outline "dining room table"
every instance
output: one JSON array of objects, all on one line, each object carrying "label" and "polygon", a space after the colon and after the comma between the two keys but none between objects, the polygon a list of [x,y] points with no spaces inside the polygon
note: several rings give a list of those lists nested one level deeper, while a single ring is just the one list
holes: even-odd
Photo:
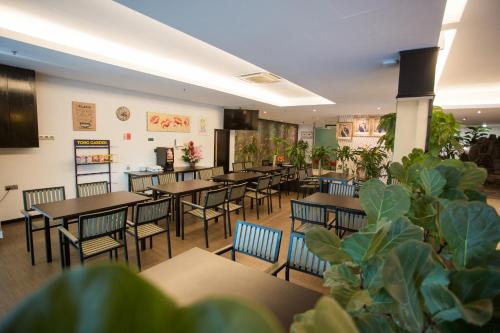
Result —
[{"label": "dining room table", "polygon": [[171,172],[175,173],[176,177],[176,181],[184,181],[185,177],[185,174],[192,173],[193,179],[197,179],[197,172],[208,169],[213,168],[206,166],[199,166],[195,165],[193,166],[189,165],[191,166],[186,166],[174,167],[173,170],[153,171],[124,171],[128,178],[128,188],[131,192],[131,179],[135,177],[148,176],[158,177],[158,175]]},{"label": "dining room table", "polygon": [[258,270],[241,264],[230,259],[198,248],[193,248],[183,253],[143,271],[140,275],[174,300],[181,306],[186,306],[208,297],[233,297],[242,299],[264,307],[272,313],[282,325],[283,331],[288,331],[295,315],[302,313],[312,308],[322,295],[321,293],[305,288]]},{"label": "dining room table", "polygon": [[319,176],[319,186],[320,184],[319,191],[322,192],[327,192],[328,190],[328,186],[324,186],[325,183],[337,182],[339,183],[346,184],[355,179],[355,175],[351,174],[334,172],[329,172]]},{"label": "dining room table", "polygon": [[164,194],[171,195],[174,201],[175,210],[175,214],[176,236],[179,237],[180,235],[180,225],[181,203],[181,196],[192,194],[194,200],[196,192],[208,190],[220,187],[222,184],[209,180],[205,180],[195,179],[185,181],[169,183],[166,184],[149,186],[148,188],[153,191],[153,198],[156,199],[158,198],[160,194]]},{"label": "dining room table", "polygon": [[[53,202],[33,205],[33,209],[40,213],[44,218],[44,229],[45,237],[47,262],[52,262],[52,256],[50,226],[50,220],[62,219],[61,225],[67,229],[70,220],[77,218],[82,215],[103,211],[126,206],[129,207],[141,202],[149,200],[147,196],[141,195],[137,193],[122,191],[108,193],[84,197],[69,199]],[[62,245],[65,261],[61,260],[61,267],[70,267],[69,245],[67,242]]]},{"label": "dining room table", "polygon": [[266,174],[271,173],[273,173],[281,171],[284,167],[278,166],[274,166],[270,165],[272,166],[258,166],[250,167],[245,169],[246,171],[262,173]]},{"label": "dining room table", "polygon": [[355,212],[365,212],[361,205],[360,199],[356,197],[342,196],[334,195],[327,193],[317,192],[299,200],[303,202],[310,203],[323,206],[329,209],[341,208],[347,210]]},{"label": "dining room table", "polygon": [[263,173],[255,172],[233,172],[231,173],[225,174],[212,177],[213,182],[214,181],[219,182],[226,184],[237,184],[247,182],[251,182],[256,180],[264,175]]}]

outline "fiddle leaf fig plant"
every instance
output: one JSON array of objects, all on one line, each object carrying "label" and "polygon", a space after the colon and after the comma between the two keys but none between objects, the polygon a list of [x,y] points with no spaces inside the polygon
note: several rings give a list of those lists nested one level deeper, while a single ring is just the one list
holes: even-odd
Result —
[{"label": "fiddle leaf fig plant", "polygon": [[[496,248],[500,238],[500,219],[496,210],[485,202],[477,200],[480,186],[485,181],[485,171],[472,163],[435,158],[420,151],[415,151],[400,163],[391,165],[390,174],[401,182],[397,185],[386,185],[375,179],[367,181],[362,187],[360,193],[361,204],[368,217],[368,222],[359,232],[353,233],[341,239],[332,231],[318,227],[306,232],[306,244],[311,251],[330,264],[323,276],[325,286],[330,287],[331,296],[351,317],[358,332],[497,332],[500,328],[500,252]],[[316,314],[317,308],[308,312],[308,326],[299,326],[304,317],[298,316],[296,327],[301,327],[301,333],[319,332]],[[336,316],[332,310],[330,316]]]}]

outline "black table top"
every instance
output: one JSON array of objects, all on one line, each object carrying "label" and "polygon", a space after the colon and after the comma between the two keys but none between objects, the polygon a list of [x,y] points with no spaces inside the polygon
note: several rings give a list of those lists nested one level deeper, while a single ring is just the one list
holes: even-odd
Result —
[{"label": "black table top", "polygon": [[268,173],[277,172],[283,169],[283,167],[273,166],[257,166],[255,167],[251,167],[246,169],[246,170],[256,172],[264,173]]},{"label": "black table top", "polygon": [[134,193],[122,191],[117,192],[112,192],[105,194],[91,196],[64,200],[56,202],[34,205],[33,208],[42,214],[52,219],[69,218],[76,217],[80,215],[126,206],[130,206],[150,199],[148,197]]},{"label": "black table top", "polygon": [[321,179],[333,179],[347,181],[354,179],[354,175],[352,174],[348,174],[332,172],[329,172],[318,177]]},{"label": "black table top", "polygon": [[350,210],[364,212],[360,202],[359,198],[344,196],[338,196],[326,193],[317,192],[303,199],[299,200],[300,201],[322,205],[323,205],[329,208],[345,208]]},{"label": "black table top", "polygon": [[216,176],[212,178],[214,181],[221,182],[236,183],[240,183],[254,180],[264,175],[262,173],[252,172],[234,172],[236,173],[232,173]]},{"label": "black table top", "polygon": [[127,174],[131,176],[142,176],[155,175],[172,172],[177,173],[185,173],[198,171],[203,170],[210,169],[213,167],[201,166],[183,166],[181,167],[174,167],[174,171],[163,170],[165,171],[125,171],[125,174]]},{"label": "black table top", "polygon": [[197,248],[193,248],[171,259],[143,271],[141,275],[177,301],[181,305],[187,305],[197,301],[202,298],[213,296],[223,296],[238,297],[258,304],[265,307],[272,312],[287,330],[292,322],[295,314],[301,313],[314,307],[321,294],[243,265],[221,256]]},{"label": "black table top", "polygon": [[179,195],[194,192],[201,191],[214,188],[221,185],[217,183],[212,181],[201,180],[197,179],[195,180],[190,180],[159,185],[150,186],[149,189],[163,193],[175,195]]}]

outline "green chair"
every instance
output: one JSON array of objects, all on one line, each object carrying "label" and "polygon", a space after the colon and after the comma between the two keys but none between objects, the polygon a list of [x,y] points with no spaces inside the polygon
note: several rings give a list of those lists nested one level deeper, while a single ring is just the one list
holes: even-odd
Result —
[{"label": "green chair", "polygon": [[[60,186],[56,187],[43,188],[27,190],[22,192],[23,198],[23,210],[20,211],[23,214],[25,222],[25,231],[27,251],[30,252],[32,265],[35,265],[35,261],[33,241],[34,232],[45,230],[44,219],[37,219],[42,216],[32,208],[34,205],[48,203],[65,200],[65,190],[64,186]],[[49,223],[49,228],[57,227],[61,224],[59,220],[51,220]]]}]

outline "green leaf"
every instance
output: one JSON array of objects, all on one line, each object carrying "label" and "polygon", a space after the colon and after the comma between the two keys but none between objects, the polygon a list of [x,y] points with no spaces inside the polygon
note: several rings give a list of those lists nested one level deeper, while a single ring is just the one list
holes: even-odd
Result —
[{"label": "green leaf", "polygon": [[467,189],[463,191],[465,192],[463,193],[467,196],[467,200],[470,201],[480,201],[485,203],[487,202],[487,198],[486,194],[483,193],[475,190]]},{"label": "green leaf", "polygon": [[395,328],[392,326],[390,317],[383,315],[371,313],[362,313],[354,318],[356,325],[361,333],[391,333],[396,332]]},{"label": "green leaf", "polygon": [[422,307],[418,296],[419,284],[428,273],[434,268],[435,264],[431,256],[431,249],[430,245],[414,240],[409,240],[395,248],[388,255],[383,268],[383,280],[385,289],[395,301],[391,308],[391,313],[398,326],[405,330],[412,332],[421,332],[424,326],[424,316]]},{"label": "green leaf", "polygon": [[476,163],[470,162],[464,162],[464,170],[461,178],[459,182],[458,187],[463,190],[475,190],[484,184],[487,177],[487,173],[486,169],[477,167]]},{"label": "green leaf", "polygon": [[447,160],[439,164],[436,168],[446,180],[446,187],[447,189],[452,188],[457,188],[459,185],[461,180],[462,172],[459,168],[463,166],[462,165],[456,166],[448,165],[450,164],[446,162],[448,161],[454,161],[452,160]]},{"label": "green leaf", "polygon": [[405,217],[401,217],[396,220],[385,224],[380,227],[375,234],[363,259],[367,260],[377,255],[380,256],[385,256],[389,251],[408,240],[423,240],[423,229],[413,224]]},{"label": "green leaf", "polygon": [[395,220],[404,215],[408,212],[410,205],[410,195],[401,185],[390,185],[386,186],[383,182],[377,179],[371,179],[363,185],[360,191],[360,198],[361,204],[368,217],[369,223],[383,223]]},{"label": "green leaf", "polygon": [[390,164],[389,168],[389,172],[392,177],[400,181],[401,182],[405,182],[406,178],[406,172],[402,164],[398,162],[394,162]]},{"label": "green leaf", "polygon": [[363,283],[363,288],[370,291],[370,293],[374,293],[383,288],[382,273],[383,264],[384,262],[382,258],[378,257],[375,257],[371,259],[364,262],[361,267],[361,273],[363,277],[362,281]]},{"label": "green leaf", "polygon": [[500,220],[494,208],[482,202],[458,202],[457,201],[449,204],[443,211],[440,217],[441,231],[444,237],[453,253],[453,263],[458,267],[470,267],[483,256],[487,255],[496,249],[496,245],[500,240]]},{"label": "green leaf", "polygon": [[446,184],[446,180],[440,173],[440,172],[434,169],[423,169],[420,173],[419,177],[420,179],[420,183],[422,187],[427,195],[437,197],[442,193],[443,189]]},{"label": "green leaf", "polygon": [[320,227],[315,227],[305,233],[306,244],[309,250],[310,250],[319,257],[332,263],[341,263],[345,261],[350,261],[349,256],[344,253],[340,248],[341,243],[339,238],[332,232],[324,228]]},{"label": "green leaf", "polygon": [[323,296],[317,303],[313,311],[309,311],[304,315],[296,316],[296,320],[292,325],[290,331],[292,333],[320,333],[324,332],[335,333],[357,333],[358,331],[352,319],[347,312],[346,313],[332,297]]},{"label": "green leaf", "polygon": [[475,269],[455,271],[450,274],[450,288],[462,302],[467,303],[481,299],[492,299],[500,294],[500,271],[494,269],[482,268],[473,268]]},{"label": "green leaf", "polygon": [[341,246],[342,250],[350,256],[355,264],[360,265],[370,245],[371,241],[375,234],[375,231],[369,232],[365,232],[361,231],[350,235],[343,239]]}]

